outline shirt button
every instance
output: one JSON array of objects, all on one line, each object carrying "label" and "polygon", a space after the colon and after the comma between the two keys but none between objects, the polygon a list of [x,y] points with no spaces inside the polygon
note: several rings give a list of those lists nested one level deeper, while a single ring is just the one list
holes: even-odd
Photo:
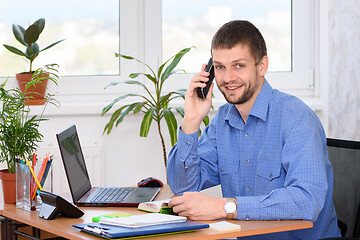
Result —
[{"label": "shirt button", "polygon": [[247,189],[249,192],[251,190],[249,186]]},{"label": "shirt button", "polygon": [[249,221],[250,220],[249,216],[246,216],[245,220]]},{"label": "shirt button", "polygon": [[186,143],[189,147],[191,143],[190,142],[186,142]]},{"label": "shirt button", "polygon": [[245,136],[248,137],[250,135],[247,133],[245,133]]},{"label": "shirt button", "polygon": [[248,159],[244,162],[249,163],[251,161]]},{"label": "shirt button", "polygon": [[220,171],[223,172],[223,168],[220,168]]},{"label": "shirt button", "polygon": [[272,174],[270,174],[269,176],[270,180],[272,178]]}]

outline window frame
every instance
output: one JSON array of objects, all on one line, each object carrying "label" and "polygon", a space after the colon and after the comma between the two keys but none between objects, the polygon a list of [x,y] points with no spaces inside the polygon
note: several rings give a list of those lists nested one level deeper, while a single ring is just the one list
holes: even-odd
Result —
[{"label": "window frame", "polygon": [[[327,4],[322,1],[300,0],[293,0],[293,31],[292,43],[294,48],[292,56],[293,60],[293,72],[277,72],[269,73],[265,76],[273,87],[299,97],[317,111],[325,110],[326,100],[323,88],[326,84],[323,78],[326,74],[326,64],[321,62],[327,55],[326,45],[320,45],[320,40],[324,40],[323,34],[327,32],[323,28],[327,26],[327,21],[323,16],[327,14]],[[103,107],[120,95],[134,90],[138,92],[144,90],[133,86],[112,87],[104,89],[110,82],[126,80],[131,72],[142,72],[146,70],[144,66],[133,61],[124,60],[120,59],[120,75],[102,76],[77,76],[61,77],[59,86],[49,86],[50,90],[57,92],[57,98],[61,103],[61,111],[55,108],[47,110],[48,115],[69,115],[100,114]],[[154,67],[161,61],[161,29],[161,0],[121,0],[120,5],[120,50],[122,54],[134,56]],[[178,74],[168,81],[166,90],[172,90],[182,88],[186,88],[193,74]],[[217,89],[215,90],[214,109],[226,102]],[[305,56],[299,56],[299,54],[306,52]],[[297,29],[307,32],[298,32]]]}]

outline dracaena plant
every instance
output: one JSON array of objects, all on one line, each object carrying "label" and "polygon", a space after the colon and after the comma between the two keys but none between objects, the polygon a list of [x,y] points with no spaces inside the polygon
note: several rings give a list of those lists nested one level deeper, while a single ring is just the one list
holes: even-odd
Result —
[{"label": "dracaena plant", "polygon": [[44,51],[65,40],[65,39],[60,40],[51,44],[44,48],[40,50],[39,46],[36,41],[37,41],[45,26],[45,19],[40,18],[31,25],[26,29],[19,25],[15,24],[12,25],[12,28],[15,39],[24,46],[26,47],[25,51],[22,51],[15,47],[5,44],[3,44],[6,49],[15,54],[24,57],[29,60],[30,68],[29,72],[32,72],[32,66],[33,62],[40,52]]},{"label": "dracaena plant", "polygon": [[[177,70],[175,69],[183,56],[191,50],[191,46],[180,51],[154,70],[147,64],[133,57],[120,54],[116,54],[117,57],[121,57],[128,60],[134,60],[144,65],[147,69],[149,73],[132,73],[128,76],[131,80],[110,83],[107,87],[122,84],[138,85],[145,90],[145,94],[131,93],[120,96],[115,99],[107,106],[103,110],[101,114],[103,116],[117,103],[122,100],[129,97],[135,98],[138,100],[131,103],[127,103],[117,108],[113,113],[109,121],[104,128],[104,133],[110,133],[114,126],[118,126],[123,121],[124,117],[131,112],[135,114],[142,112],[144,115],[140,128],[140,137],[147,137],[149,132],[150,127],[153,121],[156,123],[161,142],[165,168],[167,165],[167,159],[166,148],[162,132],[161,123],[163,119],[165,119],[170,137],[172,146],[174,146],[177,141],[177,121],[174,113],[177,112],[182,117],[184,117],[184,111],[183,107],[174,107],[170,106],[170,102],[178,98],[183,98],[187,89],[180,89],[176,91],[167,92],[163,92],[164,83],[167,81],[170,76],[180,71],[186,72],[183,70]],[[140,81],[134,80],[140,76],[144,76],[146,80],[153,84],[145,84]],[[206,127],[209,123],[209,119],[207,115],[203,121]],[[147,86],[153,86],[152,90]]]}]

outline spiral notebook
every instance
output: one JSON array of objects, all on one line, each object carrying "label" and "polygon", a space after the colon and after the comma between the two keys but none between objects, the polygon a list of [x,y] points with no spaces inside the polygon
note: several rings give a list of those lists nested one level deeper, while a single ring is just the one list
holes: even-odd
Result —
[{"label": "spiral notebook", "polygon": [[164,224],[173,223],[185,222],[187,219],[186,217],[165,214],[155,213],[149,213],[147,214],[135,215],[126,217],[124,218],[108,218],[100,219],[100,223],[102,224],[111,225],[130,228],[135,228],[148,226]]}]

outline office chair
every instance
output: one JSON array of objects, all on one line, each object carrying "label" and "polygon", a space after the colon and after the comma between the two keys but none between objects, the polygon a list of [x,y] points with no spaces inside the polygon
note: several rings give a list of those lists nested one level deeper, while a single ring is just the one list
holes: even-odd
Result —
[{"label": "office chair", "polygon": [[360,142],[327,138],[327,144],[328,156],[333,168],[334,178],[333,195],[333,199],[338,219],[338,225],[343,238],[328,238],[331,239],[360,239]]}]

